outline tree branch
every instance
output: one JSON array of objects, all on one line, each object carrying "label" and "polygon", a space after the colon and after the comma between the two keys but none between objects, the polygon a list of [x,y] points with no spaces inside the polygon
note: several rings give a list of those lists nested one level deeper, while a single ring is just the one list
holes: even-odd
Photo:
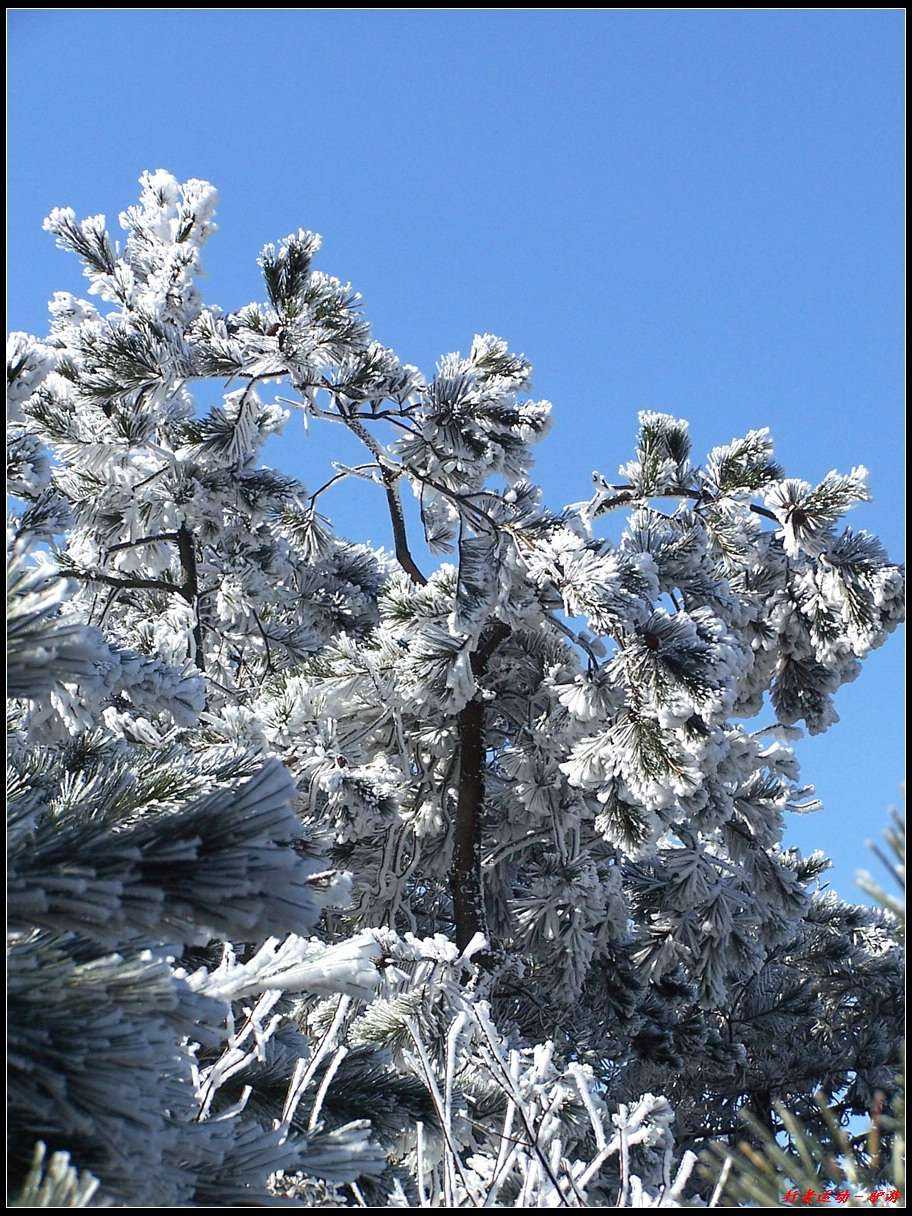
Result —
[{"label": "tree branch", "polygon": [[[195,664],[201,672],[205,672],[205,660],[203,650],[203,631],[199,613],[199,587],[194,539],[185,523],[175,533],[165,533],[116,544],[106,549],[106,555],[127,548],[164,541],[177,543],[183,578],[183,582],[179,584],[163,579],[151,579],[134,576],[119,577],[99,572],[67,570],[62,571],[63,575],[80,581],[101,583],[117,590],[152,590],[181,595],[195,610],[195,622],[193,632],[195,648]],[[105,611],[110,605],[110,599]]]},{"label": "tree branch", "polygon": [[129,590],[155,590],[184,595],[183,588],[179,585],[166,580],[149,579],[132,577],[120,578],[97,572],[72,570],[64,568],[61,572],[62,577],[88,582],[97,582],[120,589]]},{"label": "tree branch", "polygon": [[[640,494],[633,485],[610,485],[610,490],[618,492],[618,498],[610,500],[604,504],[603,509],[609,509],[614,506],[629,505],[633,502],[650,498],[670,498],[689,499],[698,503],[711,504],[719,500],[712,497],[707,497],[703,491],[695,491],[682,488],[650,494]],[[749,510],[782,526],[781,521],[771,510],[754,503],[747,503]]]},{"label": "tree branch", "polygon": [[106,556],[118,551],[133,547],[166,541],[169,542],[177,542],[179,538],[177,532],[168,532],[132,540],[120,542],[108,547],[105,551]]},{"label": "tree branch", "polygon": [[404,517],[396,486],[396,475],[386,465],[381,447],[358,420],[348,415],[342,414],[343,419],[349,428],[373,454],[379,467],[386,494],[394,539],[395,553],[400,565],[415,583],[423,586],[427,584],[427,580],[413,559],[409,547]]}]

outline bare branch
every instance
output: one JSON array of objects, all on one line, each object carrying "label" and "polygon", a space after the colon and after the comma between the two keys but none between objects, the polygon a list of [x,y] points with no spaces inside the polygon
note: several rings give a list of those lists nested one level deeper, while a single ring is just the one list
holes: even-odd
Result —
[{"label": "bare branch", "polygon": [[[653,494],[642,494],[638,495],[635,487],[631,485],[612,485],[608,488],[618,493],[619,497],[608,502],[604,506],[611,507],[618,505],[629,505],[639,500],[649,498],[675,498],[692,500],[699,504],[711,505],[719,500],[708,495],[703,491],[696,491],[680,488]],[[748,507],[753,512],[776,523],[781,526],[781,520],[770,510],[757,504],[749,503]]]},{"label": "bare branch", "polygon": [[382,448],[357,419],[342,415],[345,423],[373,454],[379,466],[385,489],[393,532],[395,553],[400,565],[415,583],[423,586],[427,584],[427,580],[415,562],[410,551],[404,517],[396,486],[397,474],[392,471],[385,460]]},{"label": "bare branch", "polygon": [[106,548],[105,555],[108,556],[113,553],[129,548],[134,547],[161,542],[171,542],[176,543],[179,538],[177,532],[169,532],[127,541],[120,542]]},{"label": "bare branch", "polygon": [[165,580],[138,578],[134,577],[120,578],[98,572],[82,571],[65,569],[61,572],[63,577],[86,582],[97,582],[123,590],[155,590],[175,594],[185,595],[182,586]]}]

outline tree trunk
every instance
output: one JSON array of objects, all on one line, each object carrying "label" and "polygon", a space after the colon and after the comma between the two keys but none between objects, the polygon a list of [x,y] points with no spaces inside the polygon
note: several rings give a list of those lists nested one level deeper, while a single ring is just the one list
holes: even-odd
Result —
[{"label": "tree trunk", "polygon": [[199,590],[194,539],[186,524],[181,524],[177,534],[177,542],[183,577],[182,595],[193,608],[195,616],[195,622],[193,632],[195,651],[195,663],[200,672],[205,672],[205,661],[203,647],[203,632],[199,612]]},{"label": "tree trunk", "polygon": [[[455,943],[462,951],[478,932],[487,934],[481,871],[481,841],[484,806],[486,745],[485,732],[485,704],[479,692],[462,710],[458,719],[458,734],[460,758],[459,780],[453,839],[453,855],[450,882],[453,905]],[[484,630],[479,648],[471,657],[472,669],[477,681],[484,674],[495,647],[509,634],[509,628],[500,622],[494,622]]]}]

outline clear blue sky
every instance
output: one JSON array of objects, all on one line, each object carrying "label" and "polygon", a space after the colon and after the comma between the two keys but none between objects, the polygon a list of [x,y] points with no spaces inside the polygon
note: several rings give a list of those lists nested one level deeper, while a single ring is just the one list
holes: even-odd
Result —
[{"label": "clear blue sky", "polygon": [[[10,14],[9,327],[43,333],[52,290],[81,290],[79,271],[40,229],[53,204],[112,217],[135,199],[137,175],[146,167],[209,179],[221,190],[220,230],[206,250],[207,297],[229,309],[262,297],[255,260],[261,245],[303,225],[325,234],[320,264],[362,291],[377,337],[427,371],[444,351],[466,348],[474,332],[495,331],[534,360],[536,393],[555,403],[555,429],[539,450],[538,476],[553,506],[587,497],[593,467],[613,473],[630,451],[637,409],[658,408],[689,418],[698,452],[755,426],[770,425],[788,472],[814,481],[830,469],[868,465],[876,502],[853,513],[852,524],[878,532],[896,558],[902,549],[903,14],[894,11],[178,11],[14,11]],[[836,886],[849,895],[856,866],[869,864],[863,840],[880,832],[903,779],[901,637],[895,634],[837,701],[843,721],[826,735],[800,744],[805,779],[816,783],[827,809],[793,825],[790,840],[834,855]],[[328,436],[294,430],[268,457],[312,486],[323,480],[328,458],[351,455],[337,427]],[[388,541],[382,506],[373,497],[347,502],[342,494],[324,501],[343,533]]]}]

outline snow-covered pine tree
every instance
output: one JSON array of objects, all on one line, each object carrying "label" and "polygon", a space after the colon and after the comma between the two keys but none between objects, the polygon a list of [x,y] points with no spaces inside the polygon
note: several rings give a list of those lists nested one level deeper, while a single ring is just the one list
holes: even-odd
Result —
[{"label": "snow-covered pine tree", "polygon": [[[302,832],[326,834],[331,865],[353,874],[350,902],[323,915],[319,930],[344,996],[299,997],[292,1032],[223,1082],[220,1095],[280,1124],[297,1081],[311,1084],[295,1116],[332,1130],[366,1114],[390,1161],[383,1179],[322,1191],[304,1162],[285,1189],[309,1201],[541,1206],[668,1201],[691,1188],[692,1149],[739,1134],[742,1107],[772,1125],[778,1099],[814,1118],[816,1090],[839,1096],[845,1117],[866,1108],[873,1090],[890,1086],[902,1026],[900,957],[888,919],[819,890],[827,859],[781,847],[784,815],[816,807],[788,745],[802,720],[813,734],[835,722],[833,695],[902,617],[904,578],[872,535],[838,528],[845,511],[868,497],[864,468],[812,484],[784,477],[767,431],[752,431],[693,463],[686,423],[664,414],[641,413],[635,455],[614,481],[596,473],[590,499],[551,512],[529,475],[551,406],[526,398],[532,368],[495,336],[476,336],[467,355],[446,355],[430,380],[372,339],[353,290],[313,266],[320,238],[302,230],[260,254],[266,301],[229,312],[204,304],[197,289],[201,246],[213,230],[214,188],[159,171],[142,175],[140,204],[121,214],[122,247],[99,216],[79,222],[70,210],[54,210],[45,225],[81,262],[99,306],[58,292],[45,337],[10,339],[10,487],[25,505],[14,526],[75,586],[66,619],[91,630],[105,656],[74,655],[51,691],[29,684],[43,657],[28,664],[14,730],[25,764],[66,773],[74,756],[134,748],[151,783],[180,753],[193,792],[277,755],[294,777]],[[364,461],[314,473],[315,490],[260,463],[260,449],[294,411],[345,428],[363,445]],[[334,535],[324,503],[354,477],[372,482],[388,514],[393,554]],[[273,944],[249,957],[225,953],[232,980],[284,969]],[[255,943],[254,920],[246,927],[205,922],[210,936]],[[222,404],[203,413],[193,391],[219,378]],[[381,954],[370,999],[364,960]],[[97,781],[88,818],[112,795]],[[617,512],[625,522],[609,540],[601,521]],[[302,1032],[323,1045],[308,1065]],[[670,1174],[673,1145],[685,1154],[675,1183]],[[210,959],[200,991],[217,985]],[[454,554],[431,569],[424,554]]]},{"label": "snow-covered pine tree", "polygon": [[[14,1201],[25,1206],[87,1206],[91,1201],[135,1205],[242,1205],[269,1200],[268,1179],[289,1166],[333,1183],[383,1171],[385,1162],[364,1121],[326,1130],[314,1120],[306,1131],[245,1107],[248,1094],[227,1103],[221,1089],[233,1072],[263,1064],[275,1038],[307,1064],[318,1051],[297,1029],[290,992],[349,990],[380,948],[364,940],[341,969],[332,951],[307,937],[327,901],[346,899],[346,879],[330,869],[296,814],[294,781],[278,761],[225,750],[143,745],[105,729],[105,704],[120,697],[161,721],[184,722],[200,684],[156,660],[108,647],[99,631],[80,623],[64,599],[68,585],[40,561],[29,562],[29,535],[15,534],[8,562],[8,652],[12,715],[8,721],[7,826],[8,1175]],[[228,939],[267,944],[242,968],[229,947],[216,967],[209,944]],[[68,723],[69,736],[53,746],[36,745],[30,734],[49,719]],[[371,979],[358,990],[370,996]]]},{"label": "snow-covered pine tree", "polygon": [[[712,1190],[712,1195],[732,1206],[771,1206],[837,1203],[840,1207],[905,1206],[905,1072],[902,1068],[888,1107],[883,1093],[874,1094],[868,1125],[850,1134],[845,1129],[841,1104],[829,1104],[824,1095],[818,1096],[818,1109],[830,1135],[822,1141],[791,1111],[780,1105],[776,1113],[788,1136],[777,1139],[774,1129],[759,1121],[750,1109],[743,1112],[745,1138],[733,1153],[730,1145],[711,1145],[700,1167]],[[906,836],[904,821],[894,809],[890,828],[885,832],[888,854],[872,846],[897,890],[887,891],[866,872],[858,874],[859,886],[895,919],[897,937],[905,940],[905,894]]]}]

